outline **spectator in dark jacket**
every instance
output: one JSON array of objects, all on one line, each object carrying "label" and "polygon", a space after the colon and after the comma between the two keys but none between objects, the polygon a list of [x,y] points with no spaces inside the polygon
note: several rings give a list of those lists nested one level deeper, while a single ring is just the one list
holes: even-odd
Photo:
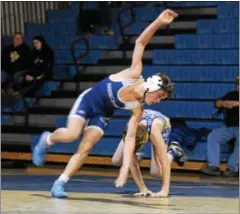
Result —
[{"label": "spectator in dark jacket", "polygon": [[54,63],[54,53],[53,51],[46,42],[44,38],[41,36],[35,36],[33,39],[33,49],[31,53],[31,59],[32,63],[29,71],[29,75],[30,75],[37,78],[41,77],[43,75],[47,75],[51,76],[53,61]]},{"label": "spectator in dark jacket", "polygon": [[98,6],[97,9],[88,9],[83,6],[87,3],[85,2],[81,2],[79,9],[80,7],[80,9],[78,21],[79,28],[82,33],[88,33],[95,34],[96,32],[97,27],[100,26],[103,28],[104,33],[108,35],[109,36],[114,36],[115,33],[111,27],[112,22],[111,17],[111,10],[109,2],[105,2],[101,1],[102,2],[98,2]]},{"label": "spectator in dark jacket", "polygon": [[23,35],[20,33],[15,33],[14,37],[13,38],[13,44],[9,46],[4,47],[2,51],[1,62],[2,62],[1,69],[1,80],[2,86],[6,86],[9,83],[14,79],[18,79],[18,77],[22,75],[28,69],[30,65],[30,57],[31,51],[28,45],[25,44],[23,40]]},{"label": "spectator in dark jacket", "polygon": [[224,125],[220,128],[214,130],[209,134],[207,144],[208,168],[202,170],[203,173],[209,175],[218,176],[222,173],[219,168],[220,162],[220,145],[227,143],[231,140],[235,139],[234,147],[233,151],[228,160],[227,171],[224,172],[224,175],[230,177],[238,176],[239,164],[239,76],[236,81],[236,90],[230,92],[226,94],[222,97],[217,99],[216,104],[215,102],[215,107],[219,109],[219,113],[220,112],[224,114]]},{"label": "spectator in dark jacket", "polygon": [[35,36],[33,39],[33,49],[31,53],[31,62],[32,62],[29,70],[26,76],[25,77],[25,81],[26,79],[27,83],[31,83],[35,81],[34,85],[29,92],[29,93],[33,93],[39,89],[45,81],[46,79],[51,77],[52,75],[52,69],[54,61],[54,51],[51,49],[42,36]]}]

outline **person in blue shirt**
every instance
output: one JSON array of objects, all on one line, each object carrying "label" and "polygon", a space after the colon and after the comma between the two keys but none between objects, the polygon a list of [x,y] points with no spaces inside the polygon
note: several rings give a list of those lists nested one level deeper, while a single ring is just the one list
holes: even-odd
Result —
[{"label": "person in blue shirt", "polygon": [[[56,129],[53,133],[45,132],[41,135],[37,144],[33,151],[33,163],[38,166],[43,165],[47,148],[56,143],[69,143],[77,139],[83,133],[82,139],[78,149],[69,161],[67,166],[62,175],[55,182],[51,190],[52,197],[67,197],[67,193],[64,190],[64,186],[70,178],[83,164],[89,153],[95,144],[100,140],[109,121],[113,115],[116,109],[126,109],[132,111],[132,115],[129,121],[127,133],[125,139],[124,154],[123,163],[118,177],[115,183],[115,187],[122,187],[126,182],[135,146],[135,139],[138,123],[142,116],[144,104],[150,105],[158,103],[162,100],[167,98],[172,92],[173,86],[171,79],[165,74],[158,73],[148,78],[145,82],[141,77],[143,68],[142,59],[145,47],[150,41],[156,31],[162,26],[169,24],[178,16],[174,11],[167,9],[160,14],[142,33],[136,40],[130,68],[125,69],[102,80],[93,87],[86,90],[78,97],[70,112],[68,119],[67,127]],[[167,175],[163,173],[163,180]]]},{"label": "person in blue shirt", "polygon": [[[170,119],[166,116],[159,112],[148,109],[145,109],[143,113],[142,118],[138,125],[135,150],[130,167],[131,174],[135,182],[138,187],[140,192],[135,194],[136,197],[145,196],[149,195],[152,197],[167,197],[169,193],[170,181],[171,167],[171,163],[175,160],[182,167],[187,160],[187,157],[184,152],[179,143],[175,141],[169,142],[169,137],[171,129]],[[163,181],[163,186],[162,191],[156,193],[152,193],[147,187],[144,182],[141,174],[138,162],[142,159],[140,151],[148,141],[152,144],[151,160],[150,171],[151,175],[155,177],[160,177],[163,173],[163,171],[167,172],[167,179]],[[124,146],[126,131],[124,131],[123,137],[118,146],[112,158],[112,162],[114,165],[121,166],[124,155]],[[127,130],[127,125],[124,129]],[[164,191],[165,195],[162,195]]]}]

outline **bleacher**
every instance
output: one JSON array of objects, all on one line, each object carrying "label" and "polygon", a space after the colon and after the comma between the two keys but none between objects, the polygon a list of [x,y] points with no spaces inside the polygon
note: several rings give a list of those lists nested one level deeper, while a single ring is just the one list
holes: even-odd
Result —
[{"label": "bleacher", "polygon": [[[157,72],[163,72],[169,74],[176,83],[174,94],[171,99],[147,108],[160,111],[175,120],[179,119],[184,120],[191,128],[206,128],[213,129],[221,126],[222,118],[215,119],[211,118],[215,111],[213,103],[214,99],[234,89],[234,82],[239,70],[239,22],[239,7],[238,2],[169,2],[169,7],[179,12],[179,19],[167,28],[160,29],[154,37],[144,53],[144,67],[143,76],[147,77]],[[23,152],[30,152],[30,148],[35,145],[40,134],[43,130],[53,130],[57,127],[66,126],[66,117],[74,101],[80,92],[96,83],[108,75],[119,71],[130,65],[133,45],[136,38],[142,31],[159,13],[163,8],[148,7],[144,8],[135,8],[135,21],[124,30],[125,35],[129,36],[130,42],[127,47],[126,58],[123,58],[123,48],[119,27],[115,20],[113,27],[116,33],[114,37],[101,35],[88,37],[90,49],[87,56],[80,60],[81,66],[80,75],[76,69],[70,50],[71,43],[77,38],[77,26],[78,4],[74,4],[71,9],[47,12],[48,23],[42,24],[26,24],[25,34],[27,43],[31,45],[32,37],[37,34],[42,34],[50,45],[55,51],[55,62],[53,79],[50,79],[38,93],[41,97],[39,104],[33,104],[34,98],[29,98],[29,127],[24,124],[24,109],[21,103],[13,109],[7,106],[1,109],[6,111],[1,116],[2,126],[2,145],[3,151],[10,151],[10,145],[14,145]],[[119,143],[124,127],[130,116],[130,112],[118,110],[111,122],[104,136],[90,154],[96,156],[110,157]],[[186,151],[190,161],[206,161],[206,138],[202,138],[193,151]],[[50,153],[65,154],[73,154],[79,144],[79,140],[70,144],[58,144],[50,148]],[[80,41],[75,47],[75,54],[79,55],[85,51],[85,45]],[[221,161],[225,162],[229,154],[227,146],[222,147]],[[127,23],[131,16],[127,9],[121,16],[123,23]],[[143,150],[146,159],[150,157],[150,143]],[[75,77],[78,76],[80,90],[76,91]],[[118,7],[113,9],[113,20],[119,11]],[[87,6],[95,8],[94,3],[88,2]],[[5,38],[7,44],[10,38]]]}]

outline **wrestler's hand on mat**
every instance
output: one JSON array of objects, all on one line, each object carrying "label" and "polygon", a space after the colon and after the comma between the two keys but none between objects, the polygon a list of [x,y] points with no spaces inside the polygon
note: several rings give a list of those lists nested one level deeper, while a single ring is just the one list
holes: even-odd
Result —
[{"label": "wrestler's hand on mat", "polygon": [[155,193],[151,193],[150,197],[157,198],[167,198],[168,196],[168,192],[163,190],[160,191]]},{"label": "wrestler's hand on mat", "polygon": [[179,15],[178,14],[171,10],[169,9],[164,10],[159,16],[160,21],[161,19],[162,24],[167,25],[171,23],[174,19],[175,18]]},{"label": "wrestler's hand on mat", "polygon": [[118,177],[115,181],[115,186],[118,188],[123,187],[127,181],[128,175],[128,171],[127,171],[123,169],[122,170],[121,168],[120,173]]},{"label": "wrestler's hand on mat", "polygon": [[148,189],[144,189],[144,190],[138,193],[135,193],[134,196],[137,197],[143,197],[150,196],[152,193],[153,192]]}]

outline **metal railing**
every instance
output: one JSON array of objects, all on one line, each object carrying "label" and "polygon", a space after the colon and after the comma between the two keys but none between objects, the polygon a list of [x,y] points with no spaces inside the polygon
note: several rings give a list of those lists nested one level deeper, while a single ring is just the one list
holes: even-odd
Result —
[{"label": "metal railing", "polygon": [[[125,59],[127,56],[126,51],[127,53],[127,47],[130,43],[130,41],[131,37],[126,35],[125,33],[125,29],[129,26],[133,24],[135,22],[136,16],[134,9],[134,5],[136,4],[132,3],[134,4],[127,5],[129,6],[120,10],[117,16],[117,22],[119,26],[120,34],[122,39],[123,51],[123,58]],[[122,18],[122,14],[127,10],[129,10],[131,16],[129,22],[124,24]]]},{"label": "metal railing", "polygon": [[[137,3],[130,3],[132,4],[128,4],[128,6],[120,10],[117,16],[117,22],[119,27],[120,33],[122,39],[123,55],[124,60],[127,56],[127,48],[129,45],[131,40],[131,36],[127,36],[125,33],[125,29],[133,24],[136,20],[136,15],[135,8],[137,7]],[[157,11],[160,13],[162,8],[166,8],[167,6],[168,5],[164,2],[156,2],[154,5]],[[130,13],[130,18],[129,22],[124,24],[122,18],[123,13],[127,11],[128,9]]]},{"label": "metal railing", "polygon": [[[71,54],[74,64],[75,70],[76,68],[77,73],[74,79],[75,79],[76,87],[76,91],[80,91],[79,75],[82,73],[82,69],[80,69],[81,64],[80,60],[84,57],[88,55],[90,48],[89,42],[87,38],[84,36],[79,36],[71,45],[71,49],[70,47]],[[75,47],[80,41],[83,41],[85,45],[86,49],[85,47],[84,52],[79,55],[77,55]]]}]

